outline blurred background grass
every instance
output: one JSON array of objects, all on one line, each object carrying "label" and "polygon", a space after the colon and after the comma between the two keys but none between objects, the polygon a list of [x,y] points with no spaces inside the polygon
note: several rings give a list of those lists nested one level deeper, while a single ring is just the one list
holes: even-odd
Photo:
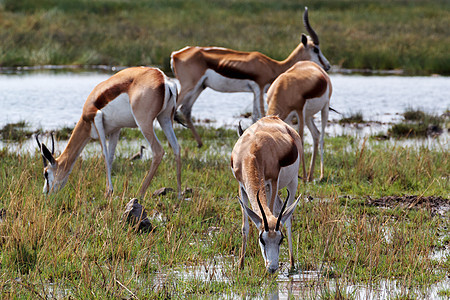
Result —
[{"label": "blurred background grass", "polygon": [[345,68],[381,70],[401,69],[410,74],[450,74],[450,2],[443,0],[419,0],[405,1],[397,0],[363,1],[337,0],[326,1],[260,0],[155,0],[151,1],[145,0],[0,0],[0,66],[5,67],[52,64],[109,65],[155,65],[170,73],[170,53],[187,45],[220,46],[246,51],[256,50],[278,60],[286,58],[299,42],[301,33],[305,32],[301,18],[305,5],[310,8],[310,22],[319,34],[322,50],[332,64]]}]

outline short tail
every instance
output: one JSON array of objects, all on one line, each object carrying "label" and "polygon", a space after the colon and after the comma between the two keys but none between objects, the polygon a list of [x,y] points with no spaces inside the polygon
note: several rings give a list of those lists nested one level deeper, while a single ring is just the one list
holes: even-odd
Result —
[{"label": "short tail", "polygon": [[187,126],[183,121],[183,117],[181,116],[179,111],[176,111],[174,117],[174,121],[175,121],[183,126],[183,127],[187,128]]},{"label": "short tail", "polygon": [[342,114],[341,113],[334,109],[333,109],[330,105],[329,110],[334,112],[338,114]]}]

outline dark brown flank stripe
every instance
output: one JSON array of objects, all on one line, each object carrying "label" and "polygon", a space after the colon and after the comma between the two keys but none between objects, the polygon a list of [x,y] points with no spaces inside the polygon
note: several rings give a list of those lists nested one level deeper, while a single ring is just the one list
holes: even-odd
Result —
[{"label": "dark brown flank stripe", "polygon": [[298,156],[298,150],[294,142],[292,140],[292,146],[289,152],[284,155],[279,162],[280,163],[280,167],[283,167],[288,166],[292,164],[297,160]]},{"label": "dark brown flank stripe", "polygon": [[325,92],[327,87],[327,82],[324,76],[320,76],[319,80],[316,81],[314,85],[309,90],[305,91],[304,95],[304,99],[309,99],[318,97],[322,96]]}]

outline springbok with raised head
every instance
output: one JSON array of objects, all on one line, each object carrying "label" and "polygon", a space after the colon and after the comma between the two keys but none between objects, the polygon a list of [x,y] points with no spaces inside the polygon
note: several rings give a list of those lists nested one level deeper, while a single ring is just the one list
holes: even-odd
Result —
[{"label": "springbok with raised head", "polygon": [[194,135],[199,147],[203,144],[193,124],[191,116],[192,107],[200,94],[206,87],[222,92],[254,92],[253,109],[253,114],[252,118],[254,122],[265,115],[264,110],[264,92],[275,79],[298,61],[308,60],[317,62],[326,70],[330,69],[330,64],[321,52],[319,45],[319,38],[310,25],[308,17],[308,10],[306,7],[303,17],[305,27],[312,38],[302,34],[301,41],[291,54],[284,61],[276,61],[258,52],[244,52],[218,47],[186,47],[171,54],[171,67],[181,86],[177,104],[186,119],[187,125]]},{"label": "springbok with raised head", "polygon": [[[298,117],[299,125],[299,133],[303,143],[304,132],[303,131],[305,122],[313,138],[313,151],[308,175],[306,178],[306,170],[304,158],[304,153],[302,153],[303,177],[304,180],[313,181],[314,167],[319,145],[320,145],[320,179],[323,179],[324,173],[324,165],[323,161],[325,128],[328,121],[329,109],[329,105],[332,92],[332,87],[330,79],[328,75],[320,66],[313,62],[305,61],[297,63],[284,73],[277,78],[270,87],[267,95],[268,111],[268,115],[277,115],[283,120],[290,119],[294,112]],[[321,123],[322,131],[320,132],[315,125],[314,120],[314,115],[320,111],[321,113]]]},{"label": "springbok with raised head", "polygon": [[[54,158],[52,153],[36,136],[36,140],[43,156],[45,184],[43,189],[44,193],[55,192],[63,188],[74,165],[88,141],[92,139],[99,139],[106,164],[107,182],[107,193],[112,194],[113,186],[111,178],[111,169],[116,146],[119,138],[120,129],[126,127],[138,127],[149,144],[153,153],[153,157],[149,171],[141,184],[140,195],[144,195],[164,155],[164,150],[154,131],[154,119],[158,120],[175,154],[178,191],[178,195],[181,196],[181,169],[180,148],[173,129],[173,119],[176,107],[177,88],[176,83],[172,81],[159,69],[147,67],[135,67],[122,70],[96,86],[86,100],[81,117],[74,129],[66,147],[58,158]],[[108,146],[105,140],[109,137]]]},{"label": "springbok with raised head", "polygon": [[[278,269],[279,249],[284,237],[280,228],[285,224],[288,238],[290,262],[291,268],[294,268],[294,261],[292,244],[291,217],[296,207],[300,197],[294,202],[296,192],[298,184],[298,171],[302,145],[301,140],[297,132],[277,117],[269,116],[261,119],[248,128],[240,137],[233,148],[231,156],[231,166],[233,174],[239,183],[240,204],[242,211],[242,244],[239,265],[243,268],[247,240],[249,232],[248,216],[252,220],[259,232],[259,243],[267,271],[272,274]],[[278,195],[278,191],[287,186],[288,196],[284,204]]]}]

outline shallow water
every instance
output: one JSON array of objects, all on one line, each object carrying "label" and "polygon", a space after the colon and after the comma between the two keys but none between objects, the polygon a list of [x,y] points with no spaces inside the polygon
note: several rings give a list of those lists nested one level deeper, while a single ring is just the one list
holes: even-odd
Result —
[{"label": "shallow water", "polygon": [[[111,76],[111,74],[99,71],[71,72],[60,73],[39,71],[11,74],[0,74],[0,127],[6,124],[26,120],[33,129],[41,128],[45,130],[59,129],[63,126],[74,126],[81,114],[83,104],[91,91],[97,84]],[[408,108],[417,108],[428,112],[440,114],[450,108],[450,77],[424,77],[340,75],[332,73],[333,94],[331,100],[331,106],[342,114],[362,112],[365,120],[381,122],[388,122],[395,121],[401,118],[400,114]],[[200,96],[193,108],[193,116],[198,120],[212,120],[211,126],[237,126],[241,113],[251,112],[253,95],[249,93],[219,93],[207,88]],[[329,120],[339,120],[341,116],[331,111]],[[244,121],[249,124],[250,120]]]},{"label": "shallow water", "polygon": [[[98,83],[108,78],[110,74],[99,72],[56,73],[48,72],[35,72],[18,74],[0,74],[0,128],[6,124],[26,120],[33,129],[53,130],[66,126],[74,126],[80,116],[84,102],[91,91]],[[333,94],[330,105],[343,114],[362,112],[365,120],[380,122],[378,126],[366,126],[356,129],[362,135],[388,129],[386,123],[401,120],[400,114],[408,108],[421,109],[431,113],[440,114],[450,108],[450,77],[411,77],[389,76],[348,76],[332,74],[331,78],[333,86]],[[237,126],[242,114],[251,111],[253,95],[246,93],[223,94],[207,89],[199,98],[193,109],[193,115],[196,119],[213,121],[211,126]],[[261,295],[261,298],[286,299],[292,297],[318,298],[324,290],[323,284],[328,285],[329,290],[334,291],[337,282],[323,279],[318,271],[304,271],[289,277],[286,272],[279,272],[278,285],[270,295]],[[402,293],[405,287],[394,281],[384,280],[376,286],[353,285],[349,283],[342,283],[341,288],[345,286],[344,291],[356,299],[394,298]],[[222,274],[223,264],[230,260],[219,260],[206,272],[205,266],[191,267],[177,273],[180,278],[196,278],[202,280],[227,280]],[[428,298],[436,298],[439,290],[450,289],[450,281],[447,279],[418,294]],[[331,124],[326,128],[329,135],[338,135],[349,131],[354,132],[355,128],[338,126]],[[439,260],[449,255],[448,248],[436,250],[433,254],[433,259]],[[99,153],[99,146],[96,144],[87,146],[83,154]],[[330,112],[330,120],[339,120],[342,116]],[[118,153],[133,151],[128,148],[122,148],[119,143]],[[35,149],[34,141],[27,141],[28,149]],[[57,153],[64,148],[65,143],[58,143]],[[435,143],[430,139],[426,139],[425,144]],[[243,124],[247,125],[251,122],[247,118]],[[164,280],[166,274],[161,274],[160,280]],[[132,149],[137,149],[139,145],[133,145]],[[21,147],[15,144],[7,147]],[[421,288],[412,288],[415,292]]]}]

